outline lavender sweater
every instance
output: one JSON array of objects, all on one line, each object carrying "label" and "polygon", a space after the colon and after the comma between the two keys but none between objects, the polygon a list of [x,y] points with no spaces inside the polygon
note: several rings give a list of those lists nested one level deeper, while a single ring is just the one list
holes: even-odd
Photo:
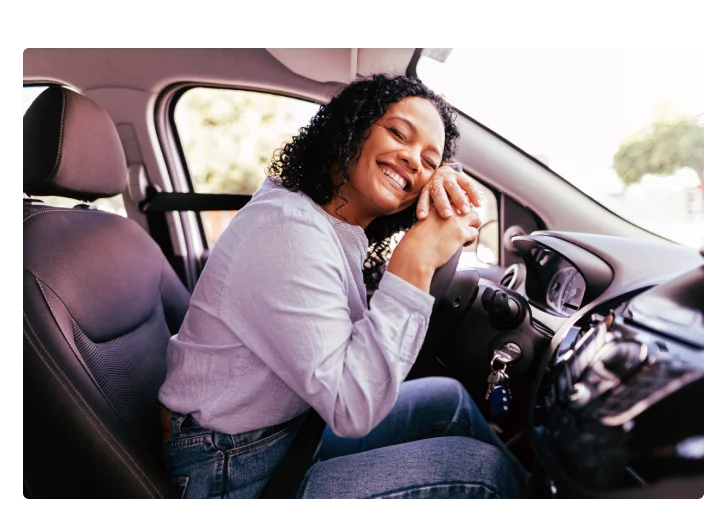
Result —
[{"label": "lavender sweater", "polygon": [[434,297],[387,271],[368,306],[361,268],[369,244],[362,228],[339,221],[302,193],[292,193],[268,178],[246,206],[235,217],[215,245],[191,299],[189,310],[179,331],[169,342],[167,353],[167,376],[159,392],[159,400],[174,412],[191,413],[202,426],[232,435],[285,422],[314,407],[338,437],[360,437],[366,435],[389,413],[396,400],[400,386],[417,355],[426,333]]}]

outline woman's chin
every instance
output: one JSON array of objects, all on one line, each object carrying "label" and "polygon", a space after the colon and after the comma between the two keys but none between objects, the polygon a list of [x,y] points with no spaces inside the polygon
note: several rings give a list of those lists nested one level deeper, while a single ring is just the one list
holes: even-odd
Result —
[{"label": "woman's chin", "polygon": [[397,203],[392,204],[386,204],[378,206],[379,216],[387,216],[395,214],[402,211],[405,208]]},{"label": "woman's chin", "polygon": [[394,214],[403,210],[404,206],[401,202],[400,198],[392,193],[377,193],[373,200],[378,210],[381,215],[389,215]]}]

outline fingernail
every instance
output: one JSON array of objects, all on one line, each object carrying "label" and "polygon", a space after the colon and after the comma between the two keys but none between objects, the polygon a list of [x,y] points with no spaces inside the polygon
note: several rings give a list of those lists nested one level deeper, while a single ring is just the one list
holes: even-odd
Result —
[{"label": "fingernail", "polygon": [[462,212],[465,214],[469,213],[471,209],[469,205],[465,204],[464,204],[462,208]]},{"label": "fingernail", "polygon": [[448,210],[444,211],[444,217],[450,217],[452,214],[451,210]]},{"label": "fingernail", "polygon": [[419,214],[420,219],[421,218],[424,218],[426,216],[426,212],[425,211],[421,211]]}]

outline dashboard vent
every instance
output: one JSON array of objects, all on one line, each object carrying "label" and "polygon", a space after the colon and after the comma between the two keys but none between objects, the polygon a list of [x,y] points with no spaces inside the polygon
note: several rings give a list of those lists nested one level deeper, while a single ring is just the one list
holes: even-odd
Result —
[{"label": "dashboard vent", "polygon": [[505,272],[500,281],[500,284],[507,288],[511,289],[516,290],[522,281],[523,279],[523,264],[517,263],[508,267]]},{"label": "dashboard vent", "polygon": [[506,287],[511,288],[515,282],[516,276],[516,271],[511,271],[513,272],[509,272],[505,273],[500,282],[500,284]]}]

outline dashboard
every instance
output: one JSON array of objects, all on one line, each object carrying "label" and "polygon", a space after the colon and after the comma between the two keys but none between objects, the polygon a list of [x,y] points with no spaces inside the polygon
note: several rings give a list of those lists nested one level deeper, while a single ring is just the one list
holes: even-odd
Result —
[{"label": "dashboard", "polygon": [[584,278],[575,267],[558,254],[542,247],[533,247],[530,252],[531,273],[526,288],[529,301],[536,305],[558,316],[568,317],[580,308],[584,298],[586,287]]},{"label": "dashboard", "polygon": [[704,492],[704,357],[704,257],[696,250],[660,241],[645,241],[598,235],[556,232],[538,232],[511,240],[524,262],[511,266],[500,283],[526,298],[535,327],[549,331],[553,337],[538,369],[531,393],[529,427],[532,447],[552,486],[573,497],[703,496]]},{"label": "dashboard", "polygon": [[569,316],[579,309],[584,295],[586,285],[584,279],[574,267],[566,266],[554,273],[547,287],[546,302],[549,307],[557,312],[558,315]]}]

